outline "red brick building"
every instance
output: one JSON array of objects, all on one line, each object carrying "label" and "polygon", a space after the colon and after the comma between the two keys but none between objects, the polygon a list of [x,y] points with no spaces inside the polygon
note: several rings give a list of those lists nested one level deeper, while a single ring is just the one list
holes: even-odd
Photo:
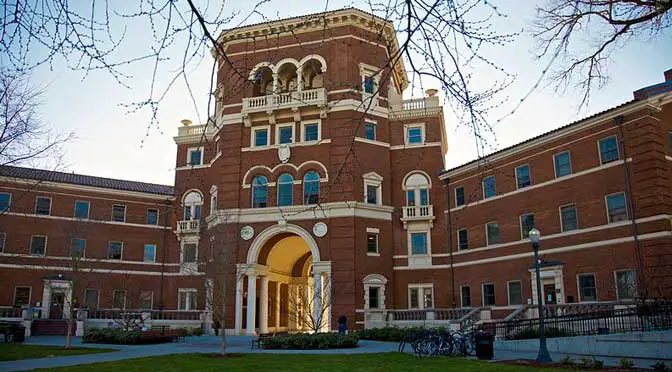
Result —
[{"label": "red brick building", "polygon": [[[0,278],[9,285],[0,292],[0,305],[41,304],[43,317],[52,317],[52,291],[67,296],[71,284],[88,308],[142,308],[215,312],[230,333],[250,333],[273,330],[334,329],[340,316],[346,315],[351,329],[414,312],[429,317],[427,309],[494,307],[494,318],[534,298],[530,271],[532,250],[524,234],[531,225],[542,230],[541,255],[544,260],[544,290],[553,302],[603,301],[643,294],[670,296],[668,278],[672,240],[670,217],[672,207],[671,93],[659,88],[641,92],[635,100],[457,168],[444,171],[447,148],[444,114],[435,91],[429,90],[426,97],[402,100],[402,93],[408,84],[403,62],[392,60],[399,46],[391,23],[355,9],[345,10],[248,26],[222,32],[219,41],[230,61],[219,60],[216,114],[206,126],[184,121],[175,139],[177,145],[175,187],[16,168],[3,169],[0,187],[0,228],[4,238],[0,258]],[[74,273],[69,253],[84,244],[86,253],[80,263],[91,272]],[[85,244],[76,239],[82,225],[88,234]],[[89,201],[85,220],[81,204],[76,201]],[[50,197],[49,213],[43,213],[47,204],[41,197]]]}]

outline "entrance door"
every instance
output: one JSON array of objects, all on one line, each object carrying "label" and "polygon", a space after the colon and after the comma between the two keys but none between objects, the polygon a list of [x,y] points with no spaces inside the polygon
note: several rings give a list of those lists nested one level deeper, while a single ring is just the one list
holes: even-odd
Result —
[{"label": "entrance door", "polygon": [[545,304],[556,304],[557,302],[555,286],[555,284],[544,284],[543,286],[544,300]]},{"label": "entrance door", "polygon": [[60,292],[53,292],[51,295],[51,302],[49,316],[50,319],[63,319],[63,314],[64,302],[65,298],[64,293]]}]

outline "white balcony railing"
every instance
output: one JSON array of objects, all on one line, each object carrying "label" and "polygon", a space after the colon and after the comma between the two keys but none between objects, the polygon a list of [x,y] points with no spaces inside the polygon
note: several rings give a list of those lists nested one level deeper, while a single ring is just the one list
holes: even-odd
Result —
[{"label": "white balcony railing", "polygon": [[179,137],[196,135],[203,135],[206,129],[206,125],[191,125],[189,126],[183,126],[178,128],[178,135]]},{"label": "white balcony railing", "polygon": [[262,112],[280,109],[301,107],[302,106],[314,105],[321,106],[326,105],[326,93],[325,88],[318,88],[308,90],[289,92],[256,97],[243,98],[242,113]]},{"label": "white balcony railing", "polygon": [[179,234],[198,233],[200,229],[200,220],[185,220],[181,221],[177,221],[177,233]]},{"label": "white balcony railing", "polygon": [[437,114],[441,112],[441,108],[439,98],[438,96],[434,96],[428,97],[414,99],[404,100],[396,104],[392,104],[391,109],[391,115],[397,119],[402,119],[428,116]]},{"label": "white balcony railing", "polygon": [[422,205],[418,206],[403,206],[403,219],[407,220],[424,219],[433,219],[433,209],[431,205]]}]

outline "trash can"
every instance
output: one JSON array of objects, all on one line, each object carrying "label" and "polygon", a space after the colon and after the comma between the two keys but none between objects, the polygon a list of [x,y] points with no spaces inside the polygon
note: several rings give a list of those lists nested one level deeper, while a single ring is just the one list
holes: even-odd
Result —
[{"label": "trash can", "polygon": [[475,350],[477,358],[483,360],[491,360],[494,356],[494,337],[486,332],[480,331],[475,336]]},{"label": "trash can", "polygon": [[343,316],[341,316],[338,320],[338,330],[339,334],[346,334],[347,332],[347,317]]},{"label": "trash can", "polygon": [[25,340],[25,327],[21,325],[17,325],[12,328],[13,333],[13,342],[16,343],[23,343]]}]

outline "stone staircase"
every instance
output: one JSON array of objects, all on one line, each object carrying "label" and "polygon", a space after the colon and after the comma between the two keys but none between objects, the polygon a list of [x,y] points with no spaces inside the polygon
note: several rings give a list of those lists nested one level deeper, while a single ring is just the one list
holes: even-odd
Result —
[{"label": "stone staircase", "polygon": [[[32,322],[31,331],[31,335],[46,335],[61,336],[65,336],[67,332],[67,320],[37,319]],[[73,323],[73,329],[71,333],[74,336],[76,325],[75,327]]]}]

